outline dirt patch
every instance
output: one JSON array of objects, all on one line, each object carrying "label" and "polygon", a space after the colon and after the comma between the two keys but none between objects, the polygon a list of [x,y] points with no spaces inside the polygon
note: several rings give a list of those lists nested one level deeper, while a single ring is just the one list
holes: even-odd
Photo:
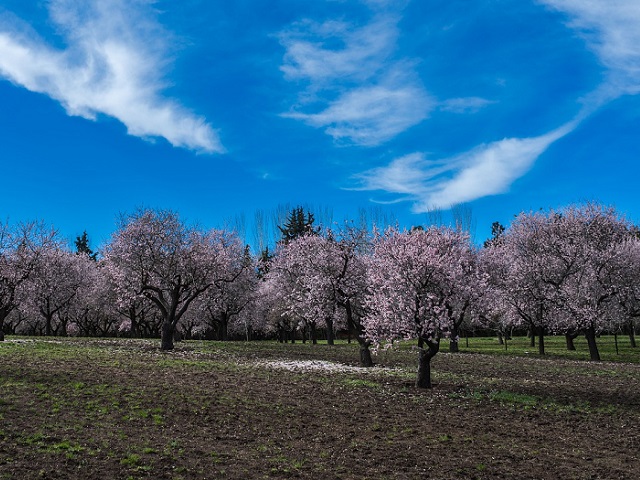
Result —
[{"label": "dirt patch", "polygon": [[369,370],[357,367],[357,346],[285,346],[268,343],[232,344],[183,343],[169,355],[158,351],[155,342],[35,341],[0,344],[0,479],[149,478],[160,479],[249,478],[378,479],[447,478],[540,478],[593,479],[636,478],[640,459],[640,370],[637,365],[597,364],[556,360],[461,354],[439,354],[434,360],[434,390],[422,392],[413,388],[415,354],[411,352],[387,353],[377,361],[384,364]]}]

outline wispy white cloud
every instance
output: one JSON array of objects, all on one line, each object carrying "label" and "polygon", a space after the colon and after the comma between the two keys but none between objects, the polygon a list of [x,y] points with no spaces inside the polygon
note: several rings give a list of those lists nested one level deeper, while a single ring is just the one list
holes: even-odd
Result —
[{"label": "wispy white cloud", "polygon": [[464,97],[462,98],[453,98],[440,102],[439,108],[444,111],[455,113],[475,113],[487,106],[495,102],[490,100],[478,97]]},{"label": "wispy white cloud", "polygon": [[[383,143],[424,120],[435,105],[414,72],[412,61],[392,59],[397,46],[399,15],[389,8],[389,1],[369,2],[369,6],[376,12],[370,22],[362,26],[342,21],[328,21],[321,23],[309,21],[298,22],[280,34],[280,41],[286,51],[281,69],[287,79],[304,82],[305,86],[299,97],[299,104],[283,116],[297,119],[317,128],[324,128],[326,133],[340,142],[366,146],[375,146]],[[315,111],[309,112],[312,101]]]},{"label": "wispy white cloud", "polygon": [[332,20],[321,23],[308,20],[295,23],[292,27],[280,33],[279,38],[286,51],[281,69],[288,79],[305,80],[319,87],[336,80],[364,81],[373,76],[384,67],[385,61],[393,52],[398,34],[397,17],[390,15],[383,15],[376,18],[370,23],[358,28],[348,22]]},{"label": "wispy white cloud", "polygon": [[162,75],[167,65],[167,34],[155,20],[153,12],[146,1],[100,0],[85,1],[75,0],[51,0],[50,15],[65,40],[67,49],[55,49],[15,19],[0,19],[0,76],[31,91],[45,94],[61,103],[69,114],[94,119],[100,113],[119,119],[125,125],[131,135],[142,137],[163,137],[175,146],[206,152],[224,152],[218,136],[205,119],[194,114],[174,100],[166,98],[161,94],[166,85]]},{"label": "wispy white cloud", "polygon": [[[356,176],[360,190],[383,191],[396,196],[398,200],[411,201],[415,212],[425,212],[435,207],[442,208],[505,192],[513,182],[527,173],[540,155],[554,143],[572,131],[586,118],[605,103],[622,95],[640,93],[640,2],[634,0],[537,0],[542,4],[567,15],[567,25],[584,39],[606,71],[606,81],[582,100],[584,107],[573,120],[541,136],[525,138],[507,138],[479,146],[459,155],[434,161],[419,153],[403,156],[383,167],[372,169]],[[492,102],[481,98],[469,97],[446,100],[439,103],[440,110],[461,113],[472,113]]]},{"label": "wispy white cloud", "polygon": [[601,0],[537,0],[542,4],[566,14],[568,18],[567,24],[585,39],[588,46],[597,56],[602,65],[607,68],[607,80],[599,89],[585,99],[588,108],[596,108],[603,103],[624,94],[640,94],[640,3],[636,0],[610,0],[605,2]]},{"label": "wispy white cloud", "polygon": [[428,160],[424,154],[416,153],[396,159],[387,166],[370,170],[357,176],[359,190],[379,190],[399,195],[401,199],[413,202],[413,210],[417,213],[422,213],[434,208],[448,208],[454,205],[505,192],[514,181],[526,173],[541,154],[552,144],[572,131],[578,125],[578,120],[574,120],[544,135],[528,138],[508,138],[477,147],[458,156],[436,160]]},{"label": "wispy white cloud", "polygon": [[418,82],[402,79],[392,76],[379,84],[365,85],[346,91],[319,113],[309,114],[298,112],[289,113],[284,116],[301,120],[314,127],[322,128],[337,141],[345,141],[364,146],[373,146],[381,144],[423,120],[435,103]]}]

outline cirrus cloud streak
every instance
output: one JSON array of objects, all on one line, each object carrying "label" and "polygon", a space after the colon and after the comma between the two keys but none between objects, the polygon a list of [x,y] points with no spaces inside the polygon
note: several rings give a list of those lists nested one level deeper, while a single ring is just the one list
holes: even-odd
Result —
[{"label": "cirrus cloud streak", "polygon": [[121,120],[129,134],[140,137],[163,137],[175,146],[205,152],[224,152],[223,147],[217,134],[203,117],[197,116],[174,100],[163,98],[162,91],[167,87],[161,75],[167,66],[166,39],[167,35],[155,20],[147,2],[124,2],[120,0],[81,2],[73,0],[53,0],[50,5],[51,18],[67,45],[66,49],[57,49],[48,44],[25,24],[14,18],[0,18],[0,76],[31,91],[44,94],[59,102],[69,114],[95,120],[100,113]]}]

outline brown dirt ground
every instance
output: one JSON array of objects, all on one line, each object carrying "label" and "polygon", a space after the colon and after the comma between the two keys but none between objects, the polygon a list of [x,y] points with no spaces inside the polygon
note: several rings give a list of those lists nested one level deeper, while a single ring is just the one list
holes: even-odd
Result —
[{"label": "brown dirt ground", "polygon": [[640,473],[640,365],[593,363],[548,359],[441,353],[433,361],[434,389],[423,392],[412,387],[413,352],[385,353],[377,361],[396,369],[341,373],[292,371],[263,368],[254,361],[268,359],[323,359],[355,365],[357,350],[349,346],[234,346],[231,352],[220,346],[212,348],[193,343],[179,344],[172,353],[159,353],[155,343],[80,341],[45,344],[40,341],[0,344],[0,479],[212,479],[295,478],[332,479],[503,478],[526,479],[637,479]]}]

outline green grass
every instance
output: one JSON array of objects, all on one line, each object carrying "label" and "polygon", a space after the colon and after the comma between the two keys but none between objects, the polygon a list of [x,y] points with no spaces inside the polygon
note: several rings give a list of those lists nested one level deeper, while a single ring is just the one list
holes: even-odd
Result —
[{"label": "green grass", "polygon": [[[530,347],[530,339],[524,336],[509,339],[505,345],[500,345],[496,337],[468,337],[468,348],[466,338],[461,338],[459,343],[460,351],[465,352],[480,353],[496,355],[507,355],[538,356],[538,350],[537,337],[535,347]],[[640,347],[632,348],[628,336],[618,335],[618,352],[616,352],[614,335],[604,335],[597,339],[597,343],[600,355],[602,361],[633,363],[640,363]],[[590,360],[589,351],[586,339],[581,335],[573,341],[577,351],[567,351],[565,336],[545,336],[545,356],[558,357],[576,360]],[[448,341],[444,340],[441,344],[441,351],[448,351]]]}]

